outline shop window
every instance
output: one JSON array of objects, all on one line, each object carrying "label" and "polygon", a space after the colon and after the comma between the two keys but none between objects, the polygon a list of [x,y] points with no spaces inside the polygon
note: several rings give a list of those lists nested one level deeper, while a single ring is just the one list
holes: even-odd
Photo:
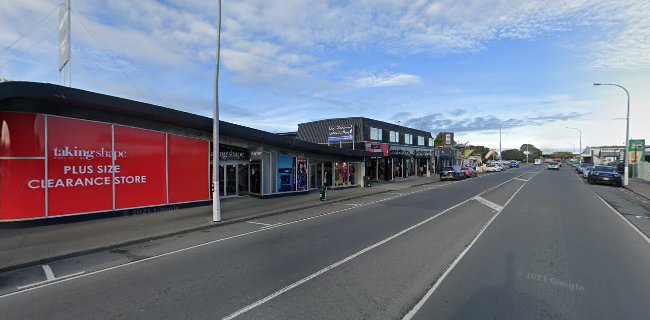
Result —
[{"label": "shop window", "polygon": [[378,128],[373,128],[372,126],[370,129],[370,139],[373,140],[382,140],[382,129]]}]

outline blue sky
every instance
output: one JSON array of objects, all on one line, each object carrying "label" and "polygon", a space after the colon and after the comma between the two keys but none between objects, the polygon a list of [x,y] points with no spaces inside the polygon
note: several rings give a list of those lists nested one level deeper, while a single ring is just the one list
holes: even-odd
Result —
[{"label": "blue sky", "polygon": [[[578,147],[578,134],[566,126],[583,129],[583,146],[624,144],[625,121],[613,120],[625,116],[625,92],[615,87],[593,87],[592,82],[614,82],[626,86],[632,94],[631,137],[650,139],[650,89],[650,3],[645,0],[602,1],[598,0],[498,1],[436,1],[414,0],[304,1],[224,0],[220,84],[221,119],[274,132],[295,131],[297,123],[331,117],[364,116],[437,132],[447,130],[456,132],[457,140],[498,148],[498,129],[501,122],[504,149],[530,142],[546,150],[571,150]],[[144,101],[211,117],[216,38],[216,1],[146,0],[72,1],[72,50],[73,87]],[[59,0],[25,0],[0,2],[0,77],[15,80],[61,83],[57,67],[57,21]]]}]

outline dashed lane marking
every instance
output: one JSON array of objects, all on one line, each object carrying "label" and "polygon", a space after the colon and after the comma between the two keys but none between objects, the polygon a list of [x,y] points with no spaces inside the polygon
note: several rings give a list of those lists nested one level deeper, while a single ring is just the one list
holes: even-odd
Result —
[{"label": "dashed lane marking", "polygon": [[480,196],[475,196],[473,199],[490,208],[496,211],[497,212],[501,212],[499,211],[503,210],[503,207],[482,197]]},{"label": "dashed lane marking", "polygon": [[46,280],[44,281],[34,283],[16,287],[17,290],[22,290],[31,288],[46,284],[52,283],[63,280],[69,278],[81,275],[85,273],[85,271],[83,271],[59,277],[55,277],[54,273],[49,265],[43,265],[42,267],[45,274]]}]

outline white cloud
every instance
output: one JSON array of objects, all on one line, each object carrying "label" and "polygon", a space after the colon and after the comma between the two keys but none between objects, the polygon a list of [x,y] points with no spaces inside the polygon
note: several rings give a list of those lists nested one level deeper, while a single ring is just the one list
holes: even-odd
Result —
[{"label": "white cloud", "polygon": [[416,75],[400,73],[389,73],[381,73],[375,74],[369,73],[365,73],[360,77],[353,81],[355,85],[361,87],[387,87],[400,86],[413,85],[417,84],[421,82],[421,78]]}]

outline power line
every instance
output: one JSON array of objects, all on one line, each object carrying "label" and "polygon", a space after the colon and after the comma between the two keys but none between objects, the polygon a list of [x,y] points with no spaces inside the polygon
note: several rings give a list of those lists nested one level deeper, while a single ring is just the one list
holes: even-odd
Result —
[{"label": "power line", "polygon": [[23,39],[33,31],[39,28],[44,25],[44,24],[49,18],[63,3],[60,3],[55,7],[41,20],[35,25],[31,27],[31,28],[10,44],[1,50],[0,51],[0,56],[1,56],[7,53],[6,52]]},{"label": "power line", "polygon": [[[108,56],[115,65],[124,75],[127,79],[135,88],[139,87],[126,71],[119,67],[119,65],[113,56],[114,52],[109,49],[105,48],[99,40],[97,36],[92,32],[90,30],[77,15],[73,12],[72,14],[76,17],[75,21],[79,21],[79,22],[82,27],[90,36],[101,49],[109,53]],[[156,98],[164,105],[166,104],[164,100],[154,91],[145,83],[143,82],[144,85],[151,93]]]}]

